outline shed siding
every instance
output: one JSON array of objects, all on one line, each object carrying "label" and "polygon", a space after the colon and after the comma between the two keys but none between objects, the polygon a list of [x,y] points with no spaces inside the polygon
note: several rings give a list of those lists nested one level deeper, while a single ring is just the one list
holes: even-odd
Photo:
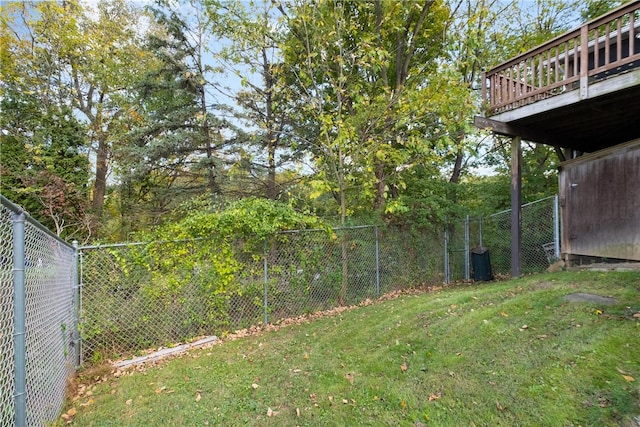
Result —
[{"label": "shed siding", "polygon": [[563,228],[562,235],[562,251],[567,254],[634,260],[640,261],[640,139],[620,145],[573,160],[561,164],[559,178],[561,210]]}]

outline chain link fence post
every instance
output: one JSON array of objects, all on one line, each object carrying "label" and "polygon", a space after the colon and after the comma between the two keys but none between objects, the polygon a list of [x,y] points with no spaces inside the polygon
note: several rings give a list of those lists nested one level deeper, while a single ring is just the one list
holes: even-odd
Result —
[{"label": "chain link fence post", "polygon": [[464,241],[464,257],[465,267],[464,271],[465,276],[465,280],[470,280],[470,218],[468,214],[465,219],[464,228],[464,234],[465,232]]},{"label": "chain link fence post", "polygon": [[79,272],[79,248],[78,241],[74,240],[72,243],[73,249],[73,258],[72,275],[74,298],[74,314],[73,337],[73,343],[76,353],[76,370],[81,366],[80,343],[79,319],[80,313],[80,295]]},{"label": "chain link fence post", "polygon": [[78,252],[79,264],[78,269],[79,273],[78,284],[78,310],[77,314],[78,330],[77,344],[78,352],[78,358],[79,364],[81,367],[84,363],[83,350],[83,337],[80,329],[83,322],[83,312],[84,308],[83,303],[83,284],[84,274],[83,269],[84,253],[83,248],[79,248]]},{"label": "chain link fence post", "polygon": [[445,284],[450,284],[450,276],[449,253],[449,234],[447,226],[445,226],[444,235],[444,278]]},{"label": "chain link fence post", "polygon": [[553,200],[553,215],[554,237],[554,256],[556,260],[559,260],[561,256],[560,249],[560,227],[559,204],[559,197],[556,193]]},{"label": "chain link fence post", "polygon": [[379,229],[376,225],[374,229],[375,237],[375,275],[376,273],[375,280],[375,293],[376,297],[380,295],[380,269],[379,246]]},{"label": "chain link fence post", "polygon": [[263,322],[265,326],[268,324],[268,242],[266,237],[264,241],[263,258],[263,277],[264,281],[263,300],[263,304],[264,318]]},{"label": "chain link fence post", "polygon": [[14,265],[13,270],[14,298],[14,389],[15,423],[15,427],[22,427],[26,425],[26,308],[25,269],[25,213],[13,213],[13,242],[14,252],[13,261]]}]

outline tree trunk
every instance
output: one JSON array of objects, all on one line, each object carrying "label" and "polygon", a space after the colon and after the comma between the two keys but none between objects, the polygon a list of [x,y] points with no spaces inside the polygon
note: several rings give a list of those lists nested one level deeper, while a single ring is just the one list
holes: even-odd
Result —
[{"label": "tree trunk", "polygon": [[462,169],[462,163],[464,155],[462,148],[458,148],[455,161],[454,166],[449,182],[452,183],[459,183],[461,175]]},{"label": "tree trunk", "polygon": [[386,178],[384,168],[385,170],[385,162],[382,160],[376,160],[375,169],[375,188],[374,211],[380,211],[384,208],[385,202],[385,196]]},{"label": "tree trunk", "polygon": [[105,195],[106,193],[106,178],[108,170],[108,153],[109,149],[106,140],[106,136],[101,136],[98,142],[98,147],[96,155],[96,166],[95,179],[92,196],[92,209],[95,217],[93,223],[94,227],[91,227],[95,230],[102,216]]},{"label": "tree trunk", "polygon": [[275,137],[272,133],[268,131],[267,138],[269,138],[268,147],[268,165],[267,188],[267,199],[275,200],[277,195],[276,180],[276,169],[275,156],[276,146]]},{"label": "tree trunk", "polygon": [[267,131],[266,136],[267,140],[266,142],[268,161],[267,192],[267,198],[273,200],[277,197],[276,182],[276,163],[275,159],[278,142],[276,133],[274,131],[276,125],[273,110],[273,101],[274,79],[270,62],[269,61],[266,49],[262,48],[263,71],[265,84],[266,100],[266,114],[265,119]]},{"label": "tree trunk", "polygon": [[341,233],[341,251],[342,273],[341,294],[340,292],[339,305],[344,306],[346,303],[346,296],[348,284],[348,269],[347,246],[347,239],[345,227],[346,225],[347,204],[346,197],[346,186],[344,172],[344,161],[342,152],[339,148],[338,154],[339,158],[339,173],[338,177],[340,189],[340,216],[341,220],[340,223],[342,228]]}]

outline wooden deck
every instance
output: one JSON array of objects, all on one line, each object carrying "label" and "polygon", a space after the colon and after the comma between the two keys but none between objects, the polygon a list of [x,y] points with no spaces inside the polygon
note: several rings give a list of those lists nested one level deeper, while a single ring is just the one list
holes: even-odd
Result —
[{"label": "wooden deck", "polygon": [[476,126],[490,128],[496,133],[512,136],[519,135],[525,139],[584,152],[591,152],[640,137],[637,122],[640,115],[640,0],[634,0],[629,3],[525,53],[497,66],[485,73],[482,82],[482,93],[485,104],[485,117],[476,117]]},{"label": "wooden deck", "polygon": [[489,117],[494,115],[574,90],[579,90],[584,95],[588,94],[588,85],[608,77],[617,75],[640,65],[640,1],[634,1],[573,31],[565,34],[502,64],[485,73],[482,88],[483,97],[488,103]]}]

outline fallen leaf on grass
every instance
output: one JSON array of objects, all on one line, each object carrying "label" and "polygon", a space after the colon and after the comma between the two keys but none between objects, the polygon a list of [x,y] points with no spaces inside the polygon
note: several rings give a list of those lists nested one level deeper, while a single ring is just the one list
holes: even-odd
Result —
[{"label": "fallen leaf on grass", "polygon": [[296,408],[296,416],[299,417],[301,416],[301,413],[299,408]]},{"label": "fallen leaf on grass", "polygon": [[400,368],[403,373],[407,371],[408,368],[406,362],[402,362],[404,363],[400,366]]},{"label": "fallen leaf on grass", "polygon": [[269,407],[267,411],[267,417],[271,417],[276,416],[280,413],[278,411],[274,411]]},{"label": "fallen leaf on grass", "polygon": [[95,402],[94,401],[93,399],[90,399],[86,402],[79,405],[82,407],[86,407],[91,405]]},{"label": "fallen leaf on grass", "polygon": [[131,405],[132,403],[132,399],[128,399],[125,403],[127,405]]},{"label": "fallen leaf on grass", "polygon": [[500,313],[501,316],[506,318],[507,316],[508,318],[508,314],[503,311],[501,312]]},{"label": "fallen leaf on grass", "polygon": [[161,394],[166,388],[166,386],[163,386],[163,387],[156,389],[155,392],[157,394]]},{"label": "fallen leaf on grass", "polygon": [[259,388],[259,385],[255,383],[254,383],[251,385],[252,389],[257,390],[255,389]]},{"label": "fallen leaf on grass", "polygon": [[629,375],[623,375],[623,377],[626,381],[630,382],[634,382],[635,380],[635,378]]},{"label": "fallen leaf on grass", "polygon": [[440,399],[441,397],[441,393],[433,393],[431,394],[430,395],[428,399],[430,403],[431,402],[437,399]]},{"label": "fallen leaf on grass", "polygon": [[496,402],[496,406],[499,411],[504,411],[505,408],[497,401]]},{"label": "fallen leaf on grass", "polygon": [[355,379],[353,374],[351,373],[347,373],[346,372],[345,377],[350,383],[352,386],[354,383],[354,379]]},{"label": "fallen leaf on grass", "polygon": [[70,424],[73,420],[73,418],[76,414],[76,409],[74,408],[70,408],[67,412],[62,414],[61,417],[67,424]]},{"label": "fallen leaf on grass", "polygon": [[198,402],[200,401],[202,397],[201,396],[200,392],[197,392],[196,394],[195,401]]},{"label": "fallen leaf on grass", "polygon": [[640,312],[634,314],[633,315],[632,317],[636,318],[640,318]]}]

